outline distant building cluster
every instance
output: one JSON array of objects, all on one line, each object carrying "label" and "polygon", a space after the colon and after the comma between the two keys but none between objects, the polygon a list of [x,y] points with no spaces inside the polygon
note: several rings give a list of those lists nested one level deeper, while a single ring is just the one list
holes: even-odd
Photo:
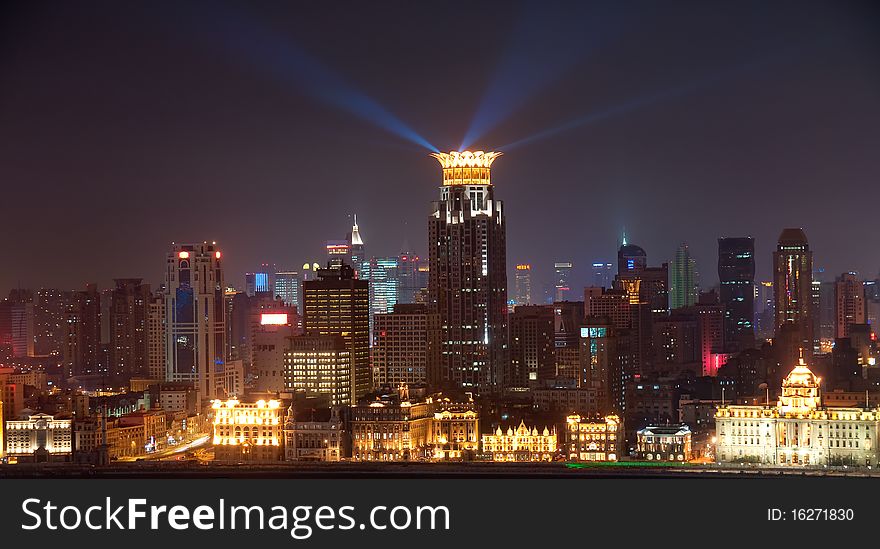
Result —
[{"label": "distant building cluster", "polygon": [[507,256],[507,208],[497,192],[491,169],[501,152],[456,151],[431,155],[441,164],[437,193],[428,210],[425,254],[403,244],[398,255],[371,256],[356,216],[344,238],[322,240],[321,257],[286,265],[264,262],[233,284],[221,246],[214,242],[172,243],[155,264],[165,268],[156,286],[138,278],[117,278],[108,289],[90,283],[77,290],[16,288],[0,304],[0,452],[4,461],[65,461],[95,464],[179,456],[220,462],[485,460],[499,463],[565,461],[727,462],[780,466],[876,465],[877,408],[880,401],[877,328],[880,317],[880,279],[849,271],[827,279],[802,228],[784,228],[768,261],[772,277],[758,279],[754,237],[726,236],[717,239],[717,284],[695,260],[688,243],[673,242],[666,260],[654,258],[624,235],[615,262],[598,258],[587,264],[586,280],[571,257],[542,266],[553,278],[539,279],[540,265]]}]

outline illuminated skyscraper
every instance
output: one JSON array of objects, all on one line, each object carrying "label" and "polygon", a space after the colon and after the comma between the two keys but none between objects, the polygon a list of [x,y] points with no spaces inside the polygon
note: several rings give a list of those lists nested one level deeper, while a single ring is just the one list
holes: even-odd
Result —
[{"label": "illuminated skyscraper", "polygon": [[133,377],[143,377],[148,375],[149,365],[149,315],[151,295],[150,286],[142,283],[142,279],[114,279],[115,287],[110,294],[110,374],[114,379],[127,382]]},{"label": "illuminated skyscraper", "polygon": [[303,282],[304,306],[303,325],[306,335],[317,336],[338,336],[342,338],[349,353],[351,390],[349,394],[355,402],[370,391],[372,383],[369,350],[369,281],[356,279],[354,271],[350,265],[344,264],[337,268],[320,269],[316,272],[319,279]]},{"label": "illuminated skyscraper", "polygon": [[850,337],[850,331],[853,324],[865,324],[865,289],[863,284],[858,278],[858,274],[854,272],[847,272],[838,277],[835,283],[836,338],[843,338]]},{"label": "illuminated skyscraper", "polygon": [[[348,236],[348,240],[351,262],[357,274],[367,269],[364,243],[360,234],[356,214],[354,216],[354,221],[351,233]],[[363,278],[360,274],[359,277]]]},{"label": "illuminated skyscraper", "polygon": [[332,268],[339,268],[341,265],[346,264],[351,265],[351,243],[347,240],[328,240],[326,244],[327,256],[328,265]]},{"label": "illuminated skyscraper", "polygon": [[218,398],[226,395],[226,364],[225,287],[220,253],[215,244],[205,242],[194,244],[174,244],[166,259],[165,285],[166,367],[166,381],[193,381],[200,399]]},{"label": "illuminated skyscraper", "polygon": [[95,284],[88,284],[85,291],[76,292],[73,302],[67,312],[66,319],[68,328],[64,354],[65,367],[67,374],[73,376],[106,374],[100,363],[101,329],[101,316],[100,295]]},{"label": "illuminated skyscraper", "polygon": [[725,307],[725,340],[729,345],[736,344],[735,351],[751,347],[754,343],[754,322],[755,310],[754,303],[755,293],[754,278],[755,274],[754,241],[753,237],[730,237],[718,239],[718,272],[720,284],[720,301]]},{"label": "illuminated skyscraper", "polygon": [[777,248],[773,255],[774,275],[773,285],[775,296],[775,319],[776,337],[784,326],[789,333],[786,339],[792,343],[782,357],[792,363],[799,355],[797,348],[803,348],[805,354],[810,355],[813,349],[812,282],[813,257],[804,231],[799,228],[786,228],[780,235]]},{"label": "illuminated skyscraper", "polygon": [[696,265],[695,261],[690,254],[687,244],[683,243],[677,249],[670,274],[669,297],[669,307],[673,310],[684,307],[692,306],[696,303],[698,291],[696,277]]},{"label": "illuminated skyscraper", "polygon": [[531,304],[531,264],[516,264],[515,281],[515,297],[514,304],[518,306],[527,305]]},{"label": "illuminated skyscraper", "polygon": [[429,372],[429,383],[436,385],[453,385],[481,392],[490,392],[501,388],[501,377],[507,361],[507,295],[505,223],[502,202],[495,199],[489,168],[501,152],[466,152],[434,153],[442,168],[442,185],[440,189],[440,200],[433,203],[433,211],[429,218],[429,242],[430,272],[429,295],[431,310],[439,315],[440,332],[440,351],[437,372]]},{"label": "illuminated skyscraper", "polygon": [[519,305],[509,317],[510,325],[510,365],[505,374],[505,388],[522,388],[535,387],[540,381],[549,380],[555,377],[556,373],[554,318],[554,307],[541,305]]},{"label": "illuminated skyscraper", "polygon": [[641,247],[627,243],[625,236],[622,243],[618,251],[618,275],[631,275],[638,274],[647,267],[647,259],[646,252]]},{"label": "illuminated skyscraper", "polygon": [[565,301],[569,299],[570,287],[570,277],[573,266],[571,262],[554,262],[555,286],[555,291],[554,300],[557,302]]},{"label": "illuminated skyscraper", "polygon": [[397,302],[403,304],[409,304],[416,303],[420,291],[425,285],[424,276],[420,273],[419,269],[423,262],[419,256],[412,252],[403,252],[398,257],[398,279],[399,285]]},{"label": "illuminated skyscraper", "polygon": [[295,306],[299,311],[301,307],[300,298],[300,280],[298,271],[284,271],[275,273],[275,282],[273,296],[280,297],[284,304],[288,306]]},{"label": "illuminated skyscraper", "polygon": [[399,286],[398,269],[398,257],[374,258],[370,260],[363,262],[359,278],[369,280],[370,298],[370,325],[372,333],[374,315],[390,313],[397,302]]}]

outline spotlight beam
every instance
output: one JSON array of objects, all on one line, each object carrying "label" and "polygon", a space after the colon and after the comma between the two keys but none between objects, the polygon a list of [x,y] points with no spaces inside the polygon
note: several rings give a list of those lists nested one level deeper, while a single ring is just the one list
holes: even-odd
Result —
[{"label": "spotlight beam", "polygon": [[292,85],[314,100],[348,113],[381,129],[433,152],[439,151],[436,147],[374,99],[354,87],[338,72],[327,66],[292,43],[289,38],[256,20],[252,15],[239,10],[233,13],[227,5],[221,13],[217,4],[211,4],[210,13],[216,16],[207,21],[201,16],[192,22],[197,33],[214,47],[219,44],[222,49],[240,62],[256,67],[278,80]]},{"label": "spotlight beam", "polygon": [[705,78],[691,83],[663,90],[647,97],[637,98],[624,103],[612,106],[602,111],[591,113],[510,143],[500,148],[508,150],[538,141],[550,138],[562,133],[595,123],[616,116],[626,114],[635,110],[665,101],[673,100],[709,89],[725,81],[748,72],[763,68],[788,56],[786,52],[775,56],[771,56],[761,61],[731,68],[724,71],[720,71]]}]

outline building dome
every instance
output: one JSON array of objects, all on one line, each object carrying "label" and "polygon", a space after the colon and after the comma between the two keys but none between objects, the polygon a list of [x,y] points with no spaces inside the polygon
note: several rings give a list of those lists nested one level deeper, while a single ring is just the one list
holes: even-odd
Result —
[{"label": "building dome", "polygon": [[785,228],[779,236],[778,243],[780,245],[795,246],[800,245],[804,245],[808,243],[808,240],[804,231],[802,228]]},{"label": "building dome", "polygon": [[813,373],[806,365],[801,358],[799,364],[793,368],[783,381],[783,387],[798,388],[811,388],[820,386],[820,378]]},{"label": "building dome", "polygon": [[623,256],[630,257],[646,257],[646,252],[640,247],[636,245],[628,244],[620,246],[618,254]]}]

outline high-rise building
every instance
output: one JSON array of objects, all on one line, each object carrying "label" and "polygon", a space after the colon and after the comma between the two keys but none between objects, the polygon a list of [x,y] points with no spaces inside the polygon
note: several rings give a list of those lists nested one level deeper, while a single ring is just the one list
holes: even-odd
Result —
[{"label": "high-rise building", "polygon": [[696,314],[700,345],[700,354],[702,365],[702,376],[715,376],[719,368],[726,363],[728,356],[725,352],[725,333],[724,326],[725,312],[724,305],[720,303],[718,295],[713,291],[705,293],[701,293],[697,305],[693,306]]},{"label": "high-rise building", "polygon": [[147,337],[148,356],[147,375],[152,380],[164,381],[166,374],[166,357],[165,346],[166,336],[165,332],[166,328],[165,299],[164,293],[160,291],[150,297],[148,308]]},{"label": "high-rise building", "polygon": [[754,278],[755,274],[754,241],[753,237],[726,237],[718,239],[718,273],[720,284],[720,300],[725,308],[725,322],[726,342],[730,346],[736,343],[732,350],[742,350],[754,346],[755,290]]},{"label": "high-rise building", "polygon": [[279,297],[286,306],[292,306],[297,307],[297,311],[301,310],[300,295],[300,274],[296,271],[285,270],[276,273],[274,278],[275,282],[273,294],[275,297]]},{"label": "high-rise building", "polygon": [[18,357],[29,357],[35,354],[34,344],[35,334],[35,307],[31,296],[24,300],[13,295],[9,298],[0,302],[0,346],[7,345],[11,351],[11,356]]},{"label": "high-rise building", "polygon": [[777,248],[773,255],[774,275],[773,283],[775,298],[775,333],[778,338],[782,327],[788,325],[790,348],[783,354],[790,364],[798,356],[797,348],[803,348],[808,357],[813,351],[812,278],[813,259],[808,240],[802,228],[788,228],[783,230],[778,240]]},{"label": "high-rise building", "polygon": [[165,349],[166,381],[181,382],[193,382],[199,399],[214,399],[227,395],[226,378],[226,368],[227,362],[225,290],[221,253],[215,243],[174,244],[166,256],[165,289]]},{"label": "high-rise building", "polygon": [[40,289],[36,293],[34,338],[35,352],[36,356],[45,356],[62,357],[67,333],[66,312],[71,305],[74,293],[55,289]]},{"label": "high-rise building", "polygon": [[501,152],[466,152],[434,153],[442,168],[442,184],[439,201],[433,202],[433,213],[429,216],[430,274],[429,296],[432,311],[439,314],[440,348],[437,375],[429,375],[429,383],[437,385],[453,385],[480,392],[490,392],[500,388],[501,376],[507,361],[507,290],[505,221],[502,201],[495,199],[490,174],[491,165]]},{"label": "high-rise building", "polygon": [[556,373],[562,377],[570,379],[576,379],[580,364],[580,327],[584,324],[585,310],[584,302],[580,301],[575,302],[564,301],[553,303],[552,308],[554,315],[554,354]]},{"label": "high-rise building", "polygon": [[515,275],[515,294],[514,303],[516,306],[531,305],[531,264],[517,264]]},{"label": "high-rise building", "polygon": [[774,337],[775,327],[775,297],[772,281],[763,281],[755,285],[755,331],[758,338],[767,339]]},{"label": "high-rise building", "polygon": [[387,313],[391,312],[397,302],[399,289],[398,266],[398,257],[374,258],[361,262],[360,278],[364,279],[369,281],[370,297],[370,325],[372,331],[374,315]]},{"label": "high-rise building", "polygon": [[419,256],[412,252],[403,252],[398,257],[398,281],[399,285],[397,302],[403,304],[411,304],[417,302],[417,297],[421,289],[427,286],[423,282],[419,272],[419,268],[423,262]]},{"label": "high-rise building", "polygon": [[553,379],[556,374],[555,347],[555,322],[554,307],[538,305],[519,305],[509,317],[510,327],[510,364],[505,376],[505,388],[523,388],[534,387],[541,381]]},{"label": "high-rise building", "polygon": [[365,246],[359,230],[356,213],[355,215],[352,230],[348,237],[348,242],[349,246],[351,263],[359,277],[364,278],[358,274],[367,267],[365,264],[367,260],[365,254]]},{"label": "high-rise building", "polygon": [[149,284],[143,284],[141,279],[134,278],[130,279],[114,279],[115,287],[110,293],[110,310],[109,314],[110,334],[110,374],[113,379],[126,382],[133,377],[147,376],[149,369],[149,317],[151,292]]},{"label": "high-rise building", "polygon": [[285,390],[285,370],[284,355],[289,347],[289,339],[294,336],[295,332],[296,319],[292,307],[287,308],[280,299],[276,302],[281,308],[260,310],[257,314],[258,321],[252,334],[251,353],[251,373],[254,379],[253,385],[254,391],[278,393]]},{"label": "high-rise building", "polygon": [[386,385],[394,387],[404,384],[424,383],[427,378],[427,372],[434,369],[430,362],[436,359],[437,314],[428,312],[427,304],[396,304],[392,312],[374,315],[373,345],[371,349],[374,386],[380,387]]},{"label": "high-rise building", "polygon": [[599,261],[592,262],[592,286],[602,288],[610,288],[613,280],[613,264],[609,262]]},{"label": "high-rise building", "polygon": [[641,272],[647,265],[647,259],[646,252],[641,247],[634,245],[628,243],[624,236],[622,244],[618,250],[618,275],[637,274]]},{"label": "high-rise building", "polygon": [[857,272],[847,272],[839,276],[835,282],[835,300],[836,338],[850,338],[850,331],[853,324],[865,324],[865,292],[863,283],[859,280]]},{"label": "high-rise building", "polygon": [[340,240],[328,240],[326,243],[327,261],[330,268],[339,268],[342,264],[347,264],[351,266],[351,243],[347,240]]},{"label": "high-rise building", "polygon": [[76,292],[73,301],[66,314],[66,320],[68,329],[64,353],[65,374],[72,376],[93,375],[107,374],[101,366],[101,316],[100,295],[95,284],[88,284],[86,290]]},{"label": "high-rise building", "polygon": [[694,305],[697,300],[698,290],[696,276],[696,263],[691,255],[687,243],[682,243],[676,251],[670,275],[669,296],[669,306],[673,310]]},{"label": "high-rise building", "polygon": [[569,300],[569,294],[571,290],[570,283],[571,272],[573,268],[573,264],[570,262],[554,262],[555,288],[554,302],[559,302]]},{"label": "high-rise building", "polygon": [[268,293],[273,291],[275,283],[274,278],[275,274],[278,270],[276,265],[267,263],[262,263],[258,271],[251,273],[246,273],[245,277],[246,283],[246,288],[245,292],[250,298],[258,293]]},{"label": "high-rise building", "polygon": [[306,335],[319,336],[341,336],[349,353],[350,369],[350,395],[354,403],[370,391],[372,384],[369,350],[369,281],[356,279],[354,269],[349,265],[343,264],[337,269],[328,264],[328,268],[317,270],[318,280],[303,282],[304,304],[303,326]]},{"label": "high-rise building", "polygon": [[302,392],[308,397],[326,397],[331,406],[346,406],[353,403],[351,391],[354,385],[351,380],[352,370],[351,347],[342,337],[337,335],[301,335],[290,338],[290,347],[284,352],[284,385],[289,392]]}]

